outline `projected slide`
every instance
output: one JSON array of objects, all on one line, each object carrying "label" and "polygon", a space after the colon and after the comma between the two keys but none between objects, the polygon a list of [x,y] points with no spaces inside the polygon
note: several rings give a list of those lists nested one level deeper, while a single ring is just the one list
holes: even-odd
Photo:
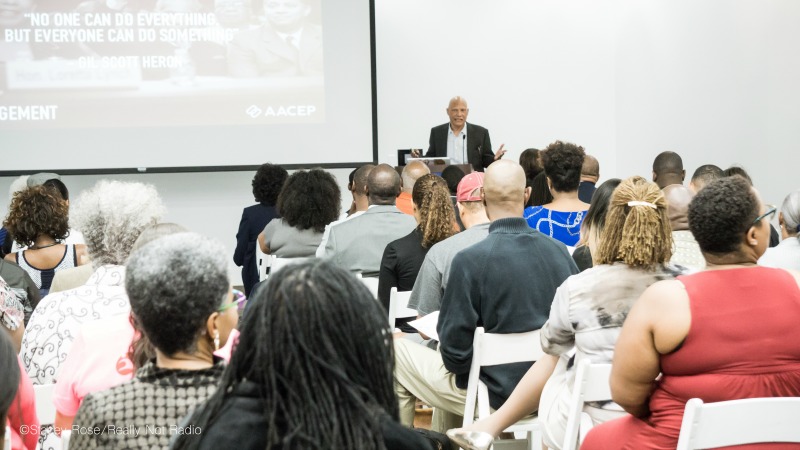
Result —
[{"label": "projected slide", "polygon": [[22,130],[189,127],[319,123],[326,122],[323,22],[322,2],[301,0],[85,0],[1,0],[0,11],[0,130]]}]

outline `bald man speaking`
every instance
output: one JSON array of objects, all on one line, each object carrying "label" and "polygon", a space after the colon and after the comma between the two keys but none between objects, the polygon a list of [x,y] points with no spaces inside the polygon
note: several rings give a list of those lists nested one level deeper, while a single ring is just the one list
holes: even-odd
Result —
[{"label": "bald man speaking", "polygon": [[450,122],[431,128],[429,147],[424,157],[448,157],[451,164],[471,164],[475,171],[482,171],[496,160],[500,159],[506,151],[500,146],[497,154],[493,153],[488,130],[483,127],[466,122],[469,110],[466,100],[458,96],[451,99],[446,111],[450,119]]}]

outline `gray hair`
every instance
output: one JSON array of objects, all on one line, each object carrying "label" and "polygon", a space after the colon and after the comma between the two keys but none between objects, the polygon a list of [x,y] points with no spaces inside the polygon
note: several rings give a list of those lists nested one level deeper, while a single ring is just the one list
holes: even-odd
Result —
[{"label": "gray hair", "polygon": [[791,235],[797,234],[800,230],[800,190],[797,190],[787,195],[782,204],[780,210],[782,214],[786,230]]},{"label": "gray hair", "polygon": [[125,284],[132,310],[146,335],[157,349],[168,355],[181,351],[192,352],[196,349],[196,343],[209,316],[220,308],[230,285],[227,272],[227,253],[221,244],[197,233],[178,233],[159,238],[140,248],[130,256],[126,270]]},{"label": "gray hair", "polygon": [[120,265],[124,264],[136,240],[144,229],[157,223],[165,212],[165,208],[155,188],[151,185],[135,182],[127,182],[107,180],[100,180],[91,188],[82,192],[71,210],[71,218],[72,226],[82,232],[91,258],[95,267],[109,264]]}]

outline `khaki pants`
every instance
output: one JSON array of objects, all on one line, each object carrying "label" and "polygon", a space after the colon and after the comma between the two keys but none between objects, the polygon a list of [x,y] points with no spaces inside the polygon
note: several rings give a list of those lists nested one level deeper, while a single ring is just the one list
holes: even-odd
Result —
[{"label": "khaki pants", "polygon": [[455,383],[455,375],[448,371],[445,367],[439,352],[405,339],[395,339],[394,344],[396,364],[395,369],[395,386],[400,408],[400,420],[403,425],[413,426],[416,399],[436,408],[432,424],[433,431],[444,432],[448,429],[460,427],[463,421],[462,417],[465,406],[466,390],[458,388]]}]

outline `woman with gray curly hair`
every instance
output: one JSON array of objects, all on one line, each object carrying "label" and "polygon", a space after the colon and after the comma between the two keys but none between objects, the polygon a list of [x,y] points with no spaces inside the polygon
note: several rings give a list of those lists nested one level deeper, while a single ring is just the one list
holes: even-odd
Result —
[{"label": "woman with gray curly hair", "polygon": [[105,424],[123,424],[141,432],[135,434],[107,433],[96,434],[78,433],[70,444],[78,448],[119,448],[138,449],[167,448],[170,436],[185,429],[173,432],[184,416],[198,404],[202,403],[215,391],[224,367],[221,359],[214,357],[213,353],[225,344],[239,317],[228,278],[225,252],[221,245],[196,233],[179,233],[158,239],[142,247],[132,254],[127,266],[126,285],[132,311],[144,334],[155,348],[156,356],[137,371],[133,380],[101,392],[89,394],[82,403],[73,424],[80,427],[103,428]]},{"label": "woman with gray curly hair", "polygon": [[796,270],[800,270],[800,190],[797,190],[787,195],[782,204],[778,217],[782,239],[778,245],[767,249],[763,256],[758,260],[758,264],[763,266],[770,267]]}]

